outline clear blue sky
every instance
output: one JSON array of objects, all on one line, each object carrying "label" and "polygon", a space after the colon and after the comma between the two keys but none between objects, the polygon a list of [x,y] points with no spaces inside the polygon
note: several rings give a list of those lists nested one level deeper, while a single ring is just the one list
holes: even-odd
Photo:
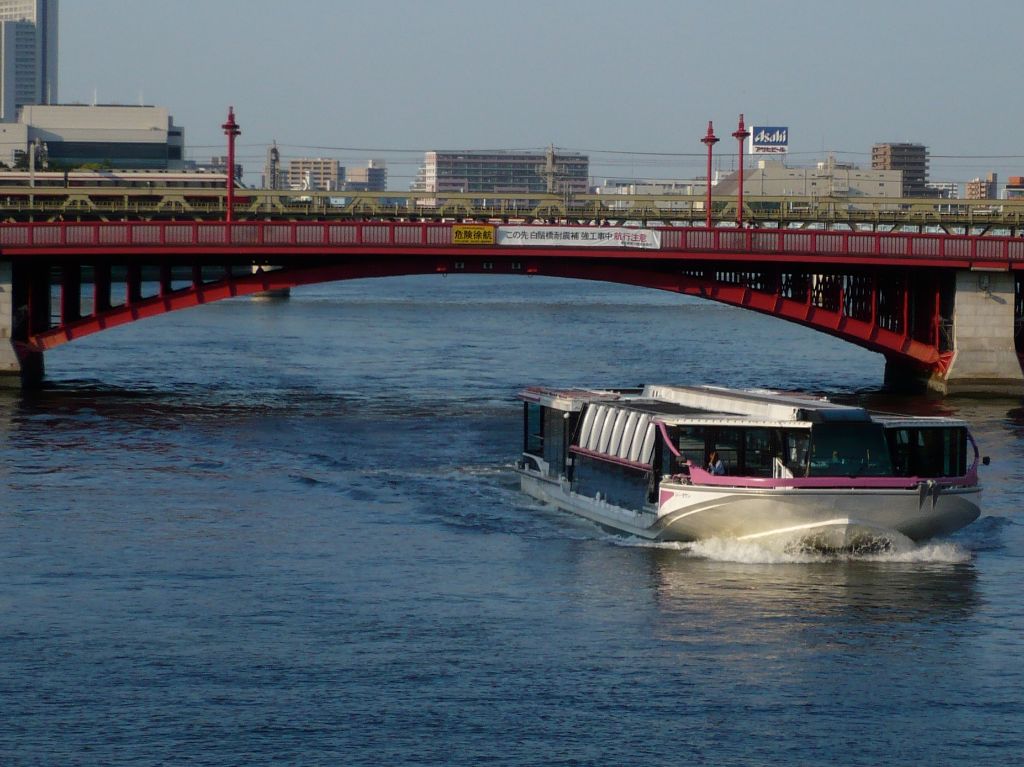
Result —
[{"label": "clear blue sky", "polygon": [[[287,156],[334,156],[353,166],[375,155],[388,159],[394,188],[405,188],[422,155],[392,151],[449,148],[539,148],[549,144],[590,153],[595,175],[690,177],[703,173],[700,138],[713,118],[723,152],[735,150],[730,134],[741,111],[749,122],[790,126],[790,164],[811,163],[829,149],[848,160],[865,162],[875,141],[915,141],[931,148],[932,180],[964,180],[995,169],[1001,176],[1024,174],[1020,53],[1024,31],[1024,0],[761,0],[560,0],[511,2],[290,0],[62,0],[60,30],[60,95],[63,102],[147,103],[167,106],[185,131],[192,158],[223,152],[220,124],[233,103],[243,130],[239,151],[250,179],[261,172],[266,145],[276,138]],[[693,157],[651,157],[643,152],[697,154]]]}]

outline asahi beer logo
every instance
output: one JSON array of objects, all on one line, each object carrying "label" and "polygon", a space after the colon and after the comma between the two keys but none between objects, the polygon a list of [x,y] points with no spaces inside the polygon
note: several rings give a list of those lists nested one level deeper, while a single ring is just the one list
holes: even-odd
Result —
[{"label": "asahi beer logo", "polygon": [[750,152],[752,154],[772,154],[788,152],[788,127],[768,126],[752,126]]}]

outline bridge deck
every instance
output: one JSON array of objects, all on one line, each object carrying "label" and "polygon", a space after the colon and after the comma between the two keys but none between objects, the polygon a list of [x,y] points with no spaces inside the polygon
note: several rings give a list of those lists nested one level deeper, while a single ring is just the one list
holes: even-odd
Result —
[{"label": "bridge deck", "polygon": [[[577,247],[571,244],[509,247],[493,244],[496,226],[432,223],[364,222],[243,222],[228,223],[218,222],[118,222],[13,224],[0,226],[0,256],[15,259],[36,256],[90,256],[100,252],[126,255],[202,255],[259,259],[326,253],[364,252],[382,248],[393,254],[456,255],[469,252],[518,257],[599,258],[633,256],[647,260],[692,258],[704,260],[711,254],[722,260],[782,263],[827,262],[831,264],[895,264],[1002,270],[1024,269],[1024,238],[906,233],[811,231],[685,227],[656,227],[660,245],[655,249]],[[458,231],[470,228],[485,235],[468,245],[456,244]],[[587,226],[586,231],[602,231]]]},{"label": "bridge deck", "polygon": [[[962,287],[972,285],[984,310],[997,304],[1011,327],[1024,315],[1024,237],[761,228],[660,226],[646,228],[381,221],[162,221],[118,222],[67,222],[0,225],[0,268],[9,273],[10,319],[0,332],[12,341],[24,368],[48,349],[125,323],[226,298],[329,281],[417,274],[518,274],[609,281],[696,296],[795,322],[884,354],[889,362],[943,375],[954,359],[955,310]],[[1013,353],[1014,333],[1010,328],[1008,346]]]}]

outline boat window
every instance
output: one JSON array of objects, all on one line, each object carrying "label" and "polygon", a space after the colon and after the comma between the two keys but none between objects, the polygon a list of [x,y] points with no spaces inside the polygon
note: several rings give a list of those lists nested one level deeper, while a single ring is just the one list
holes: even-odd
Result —
[{"label": "boat window", "polygon": [[777,453],[777,440],[772,430],[765,428],[753,428],[745,430],[744,441],[744,464],[742,473],[746,476],[773,477],[773,461]]},{"label": "boat window", "polygon": [[738,473],[740,449],[743,442],[743,430],[736,428],[718,427],[711,436],[709,449],[717,451],[719,458],[723,461],[727,475]]},{"label": "boat window", "polygon": [[883,427],[873,423],[825,423],[814,425],[811,430],[811,451],[810,476],[892,476],[892,465]]},{"label": "boat window", "polygon": [[961,476],[966,473],[967,453],[966,430],[961,427],[927,427],[923,428],[896,428],[888,431],[889,446],[893,456],[894,473],[901,476],[939,477],[944,476]]},{"label": "boat window", "polygon": [[889,434],[889,451],[893,459],[893,474],[904,477],[913,476],[913,472],[910,467],[912,463],[910,445],[910,429],[890,429]]},{"label": "boat window", "polygon": [[562,474],[565,469],[565,459],[569,436],[573,433],[569,430],[574,426],[567,412],[553,408],[543,408],[544,415],[542,429],[543,455],[549,466],[549,473],[554,476]]},{"label": "boat window", "polygon": [[942,428],[941,431],[942,470],[941,476],[961,476],[966,473],[967,453],[966,430],[962,428]]},{"label": "boat window", "polygon": [[543,454],[543,428],[542,407],[535,403],[524,403],[524,452],[539,455]]},{"label": "boat window", "polygon": [[654,472],[640,470],[636,468],[614,464],[586,455],[578,455],[574,469],[573,489],[580,494],[593,497],[599,493],[604,500],[611,504],[627,508],[637,509],[652,501],[651,492],[655,493],[653,500],[657,501],[657,477]]},{"label": "boat window", "polygon": [[703,466],[705,462],[705,428],[701,426],[681,426],[678,430],[677,447],[680,453],[679,464],[685,467],[687,459],[698,466]]},{"label": "boat window", "polygon": [[807,475],[807,469],[810,438],[810,433],[805,430],[797,431],[790,430],[783,432],[783,453],[781,461],[784,471],[778,471],[780,476],[794,476],[798,477]]}]

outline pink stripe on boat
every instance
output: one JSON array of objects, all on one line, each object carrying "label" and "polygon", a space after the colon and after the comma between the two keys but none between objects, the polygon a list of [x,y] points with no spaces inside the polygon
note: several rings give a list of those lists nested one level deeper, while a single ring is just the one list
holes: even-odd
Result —
[{"label": "pink stripe on boat", "polygon": [[919,485],[930,481],[939,486],[958,487],[969,487],[977,484],[977,463],[962,477],[942,477],[932,478],[910,477],[863,477],[829,476],[783,478],[771,478],[719,475],[714,475],[688,461],[690,477],[694,485],[771,489],[834,489],[838,488],[865,489],[914,489]]}]

